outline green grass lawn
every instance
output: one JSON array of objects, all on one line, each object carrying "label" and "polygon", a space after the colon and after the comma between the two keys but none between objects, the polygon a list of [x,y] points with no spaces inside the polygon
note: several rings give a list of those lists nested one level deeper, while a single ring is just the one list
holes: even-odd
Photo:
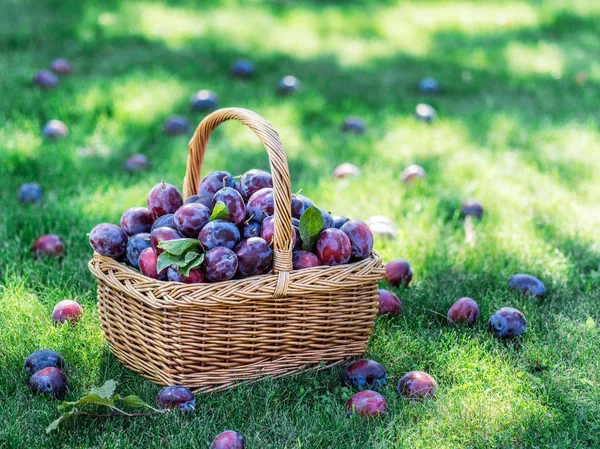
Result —
[{"label": "green grass lawn", "polygon": [[[404,1],[206,2],[77,2],[0,1],[0,307],[0,448],[206,448],[218,432],[230,427],[245,434],[249,448],[584,448],[600,446],[600,197],[600,3],[590,0],[468,2]],[[376,420],[346,419],[340,368],[197,397],[198,409],[191,417],[177,414],[134,419],[75,419],[50,436],[43,429],[57,417],[57,402],[30,394],[22,364],[27,355],[43,346],[60,351],[67,360],[71,400],[108,379],[118,380],[121,394],[137,394],[152,404],[159,387],[120,366],[105,347],[95,306],[96,281],[85,266],[93,254],[85,235],[98,222],[117,223],[124,208],[145,204],[147,191],[161,179],[180,185],[185,171],[188,137],[167,138],[160,129],[169,114],[184,114],[197,124],[203,116],[190,114],[187,103],[190,94],[204,88],[217,91],[222,105],[251,108],[272,122],[283,139],[295,191],[301,188],[321,206],[333,212],[363,219],[379,213],[393,218],[400,228],[397,240],[375,242],[385,261],[402,256],[411,262],[415,275],[411,288],[397,291],[406,310],[400,318],[378,318],[367,356],[383,363],[389,371],[388,414]],[[250,131],[234,123],[223,125],[210,142],[204,170],[226,169],[235,174],[268,166],[265,151]],[[502,305],[522,309],[530,324],[525,336],[505,343],[486,333],[487,318]],[[432,402],[412,404],[396,397],[395,384],[406,371],[425,370],[436,378],[440,389]],[[472,296],[481,306],[481,323],[470,329],[450,329],[442,318],[451,304],[461,296]],[[53,91],[42,91],[29,84],[34,71],[47,67],[56,56],[72,59],[76,70]],[[476,223],[477,247],[466,246],[458,211],[461,201],[474,196],[487,208],[483,220]],[[59,233],[68,249],[63,260],[33,261],[28,248],[43,233]],[[549,294],[540,301],[507,290],[506,279],[517,271],[533,274],[545,281]],[[78,298],[86,312],[79,326],[53,327],[50,316],[54,304],[63,298]],[[249,57],[257,64],[256,78],[246,82],[231,79],[228,66],[238,57]],[[41,205],[21,206],[15,198],[19,185],[38,181],[45,191]],[[125,158],[138,151],[149,155],[153,164],[151,171],[131,177],[121,170]],[[52,143],[41,138],[40,128],[50,119],[61,119],[71,128],[68,137]],[[362,167],[362,178],[337,184],[330,177],[334,166],[347,161]],[[285,99],[275,93],[275,81],[290,73],[301,78],[303,90]],[[364,136],[342,136],[339,126],[346,115],[363,116],[369,129]],[[413,189],[398,180],[403,168],[415,162],[427,169],[426,180]],[[429,98],[415,90],[418,79],[433,74],[443,85],[444,95]],[[415,121],[413,110],[422,101],[437,108],[440,119],[431,126]],[[95,147],[97,157],[79,157],[77,148]]]}]

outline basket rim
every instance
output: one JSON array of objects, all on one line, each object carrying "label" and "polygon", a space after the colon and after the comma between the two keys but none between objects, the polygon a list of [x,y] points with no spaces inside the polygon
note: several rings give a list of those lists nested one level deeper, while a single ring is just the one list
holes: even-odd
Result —
[{"label": "basket rim", "polygon": [[116,290],[138,299],[151,308],[160,310],[187,307],[212,307],[222,305],[239,305],[254,301],[276,301],[284,303],[297,297],[309,297],[313,294],[333,293],[360,287],[367,283],[374,283],[383,278],[384,272],[382,259],[378,252],[373,250],[369,257],[359,261],[335,266],[324,265],[300,270],[294,270],[289,273],[289,287],[285,297],[276,297],[276,287],[279,278],[277,274],[271,273],[240,279],[211,283],[188,284],[170,281],[161,281],[152,279],[113,259],[94,252],[94,257],[88,264],[88,268],[96,278]]}]

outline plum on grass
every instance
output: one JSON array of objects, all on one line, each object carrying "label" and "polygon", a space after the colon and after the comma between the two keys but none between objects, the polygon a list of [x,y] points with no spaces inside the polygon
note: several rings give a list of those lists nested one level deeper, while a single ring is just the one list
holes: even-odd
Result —
[{"label": "plum on grass", "polygon": [[231,67],[231,71],[232,75],[238,78],[246,79],[251,77],[254,75],[255,69],[254,63],[249,60],[245,59],[239,59],[233,62]]},{"label": "plum on grass", "polygon": [[382,414],[386,411],[387,405],[384,397],[378,392],[370,390],[366,390],[358,392],[347,401],[346,406],[348,416],[352,416],[353,413],[359,416],[369,418],[376,417]]},{"label": "plum on grass", "polygon": [[195,399],[191,391],[184,387],[178,386],[168,386],[160,390],[156,397],[156,404],[162,409],[178,409],[182,411],[195,411]]},{"label": "plum on grass", "polygon": [[359,177],[361,172],[359,168],[353,164],[349,163],[342,163],[335,168],[332,175],[334,179],[341,179],[350,177],[355,178]]},{"label": "plum on grass", "polygon": [[384,289],[379,289],[378,294],[379,314],[382,315],[388,314],[391,315],[398,315],[402,313],[402,304],[398,297],[394,293]]},{"label": "plum on grass", "polygon": [[433,377],[422,371],[411,371],[404,375],[398,382],[397,389],[398,394],[410,399],[423,399],[433,397],[437,389],[437,384]]},{"label": "plum on grass", "polygon": [[516,309],[511,307],[503,307],[493,314],[489,320],[488,325],[488,330],[498,337],[505,338],[515,337],[524,333],[527,327],[527,322],[523,313]]},{"label": "plum on grass", "polygon": [[217,108],[219,100],[218,96],[214,91],[208,90],[203,89],[193,94],[190,99],[189,102],[191,110],[195,112],[202,112],[211,111]]},{"label": "plum on grass", "polygon": [[151,247],[145,249],[141,252],[138,260],[140,272],[144,275],[153,279],[160,280],[167,280],[167,269],[163,269],[159,274],[157,271],[157,261],[158,257],[154,251]]},{"label": "plum on grass", "polygon": [[357,389],[372,388],[379,388],[385,386],[387,381],[387,371],[381,364],[375,361],[366,359],[360,359],[349,364],[344,371],[344,381],[347,386]]},{"label": "plum on grass", "polygon": [[333,266],[348,263],[351,255],[351,244],[347,235],[339,229],[331,228],[327,228],[322,231],[319,236],[316,243],[315,252],[322,264]]},{"label": "plum on grass", "polygon": [[143,207],[134,207],[125,210],[122,215],[120,221],[120,226],[129,236],[141,233],[149,233],[155,220],[149,210]]},{"label": "plum on grass", "polygon": [[165,249],[159,248],[159,243],[166,241],[180,239],[184,237],[176,230],[172,228],[166,227],[155,228],[150,234],[151,238],[151,244],[152,248],[157,255],[163,254],[164,250]]},{"label": "plum on grass", "polygon": [[31,204],[40,202],[42,197],[42,190],[39,184],[34,182],[26,183],[21,185],[18,192],[18,198],[21,203],[27,204]]},{"label": "plum on grass", "polygon": [[265,273],[270,269],[273,257],[273,253],[267,242],[263,239],[259,237],[254,237],[242,241],[235,247],[235,251],[238,261],[238,267],[237,271],[240,276],[245,277],[257,275]]},{"label": "plum on grass", "polygon": [[262,229],[261,224],[253,221],[246,222],[239,226],[240,233],[242,239],[246,239],[254,237],[261,237]]},{"label": "plum on grass", "polygon": [[206,252],[203,264],[203,268],[206,278],[214,282],[229,280],[235,275],[238,267],[238,260],[236,254],[231,249],[224,247],[216,247]]},{"label": "plum on grass", "polygon": [[346,133],[358,134],[362,134],[366,131],[366,127],[365,123],[360,117],[350,116],[345,119],[342,125],[342,131]]},{"label": "plum on grass", "polygon": [[482,218],[484,210],[480,203],[475,200],[471,199],[463,202],[461,206],[461,215],[466,216],[471,216],[478,219]]},{"label": "plum on grass", "polygon": [[373,248],[373,236],[371,230],[365,223],[360,220],[349,220],[339,229],[348,236],[351,244],[351,259],[355,261],[362,260],[370,256]]},{"label": "plum on grass", "polygon": [[425,178],[425,172],[424,168],[416,164],[412,164],[402,171],[400,177],[403,183],[413,183],[418,180]]},{"label": "plum on grass", "polygon": [[36,240],[30,252],[36,257],[53,256],[61,256],[64,252],[64,245],[62,241],[59,236],[52,234],[48,234],[42,236]]},{"label": "plum on grass", "polygon": [[427,77],[420,80],[418,84],[418,88],[420,92],[427,94],[440,94],[440,88],[439,84],[437,80],[431,77]]},{"label": "plum on grass", "polygon": [[213,208],[219,202],[223,202],[227,208],[228,212],[227,220],[237,226],[244,222],[246,215],[246,208],[243,197],[238,191],[231,187],[224,187],[216,192],[211,203]]},{"label": "plum on grass", "polygon": [[158,228],[163,227],[169,227],[175,229],[174,216],[174,214],[166,214],[156,219],[151,228],[151,232]]},{"label": "plum on grass", "polygon": [[373,235],[377,235],[384,238],[388,238],[392,239],[397,236],[397,231],[395,223],[389,218],[385,216],[374,216],[367,219],[366,223],[369,227]]},{"label": "plum on grass", "polygon": [[197,269],[190,269],[188,276],[186,276],[178,270],[177,266],[173,265],[167,269],[167,276],[168,280],[174,282],[178,282],[190,284],[195,283],[204,283],[204,276],[201,270]]},{"label": "plum on grass", "polygon": [[437,115],[436,110],[431,106],[427,104],[417,104],[415,111],[415,116],[418,120],[423,121],[427,123],[431,123],[436,119]]},{"label": "plum on grass", "polygon": [[409,262],[404,259],[395,259],[385,264],[385,279],[391,284],[396,287],[403,286],[408,287],[412,279],[413,273]]},{"label": "plum on grass", "polygon": [[310,252],[301,250],[294,250],[292,260],[294,270],[298,270],[320,266],[322,265],[318,257],[314,254]]},{"label": "plum on grass", "polygon": [[290,94],[297,91],[302,86],[298,78],[291,75],[289,75],[284,77],[278,81],[277,86],[278,91],[282,94]]},{"label": "plum on grass", "polygon": [[34,373],[31,377],[29,383],[30,390],[34,393],[46,394],[51,396],[56,399],[62,400],[66,394],[67,390],[67,378],[63,371],[55,367],[46,367]]},{"label": "plum on grass", "polygon": [[273,178],[269,172],[268,174],[265,170],[252,169],[243,174],[239,180],[240,186],[240,192],[246,201],[259,190],[273,187]]},{"label": "plum on grass", "polygon": [[480,314],[479,306],[472,298],[464,297],[455,302],[448,311],[447,316],[448,322],[452,324],[473,324],[478,321]]},{"label": "plum on grass", "polygon": [[56,304],[53,310],[52,318],[56,324],[62,324],[66,322],[66,321],[75,322],[79,321],[83,312],[82,308],[76,301],[72,300],[62,300]]},{"label": "plum on grass", "polygon": [[33,76],[32,81],[33,83],[43,89],[52,89],[58,86],[59,82],[59,79],[54,73],[44,70],[39,71]]},{"label": "plum on grass", "polygon": [[333,215],[332,218],[334,223],[334,227],[338,229],[340,229],[345,223],[349,221],[349,219],[345,217],[336,215]]},{"label": "plum on grass", "polygon": [[45,349],[41,349],[29,355],[24,362],[24,368],[30,375],[47,367],[53,367],[64,370],[65,364],[63,357],[56,351]]},{"label": "plum on grass", "polygon": [[199,203],[189,203],[182,206],[176,211],[173,218],[174,226],[184,237],[197,238],[201,230],[209,221],[211,213],[210,209]]},{"label": "plum on grass", "polygon": [[213,220],[203,227],[199,234],[198,238],[204,249],[209,250],[218,247],[225,247],[229,249],[233,249],[240,239],[240,234],[238,228],[233,224],[224,220]]},{"label": "plum on grass", "polygon": [[274,214],[274,196],[272,188],[264,188],[255,192],[249,199],[247,205],[247,213],[248,217],[252,217],[252,221],[262,222],[265,216],[270,216]]},{"label": "plum on grass", "polygon": [[166,134],[170,136],[174,136],[186,134],[189,132],[190,126],[189,122],[187,118],[182,116],[171,116],[164,122],[163,129]]},{"label": "plum on grass", "polygon": [[72,71],[72,65],[70,61],[64,58],[57,58],[52,62],[51,67],[52,71],[60,75],[67,75],[71,73]]},{"label": "plum on grass", "polygon": [[545,286],[540,280],[533,276],[526,274],[515,274],[509,278],[508,283],[509,288],[517,290],[523,293],[527,293],[535,297],[539,298],[544,296],[546,292]]},{"label": "plum on grass", "polygon": [[151,238],[150,233],[139,233],[132,236],[128,239],[126,250],[126,256],[129,263],[135,268],[139,268],[139,257],[142,251],[147,248],[151,248]]},{"label": "plum on grass", "polygon": [[245,449],[245,442],[244,437],[240,434],[234,431],[230,430],[226,430],[218,435],[211,443],[209,449]]},{"label": "plum on grass", "polygon": [[212,202],[212,198],[216,192],[224,187],[235,187],[235,181],[231,173],[224,171],[216,171],[210,173],[204,177],[200,183],[199,188],[198,194],[202,197],[206,195],[210,195]]},{"label": "plum on grass", "polygon": [[93,228],[89,236],[89,242],[93,249],[98,253],[106,257],[117,258],[126,252],[128,237],[124,230],[120,227],[116,225],[108,223],[101,223]]},{"label": "plum on grass", "polygon": [[59,120],[51,120],[45,124],[42,130],[43,136],[50,139],[57,139],[66,136],[68,133],[68,128],[65,123]]},{"label": "plum on grass", "polygon": [[154,219],[167,214],[174,214],[183,204],[183,200],[180,191],[173,185],[161,181],[152,188],[148,194],[147,203],[148,209],[151,213]]},{"label": "plum on grass", "polygon": [[124,165],[125,170],[131,173],[136,173],[144,170],[148,170],[151,166],[150,162],[147,156],[138,153],[131,156],[127,159]]}]

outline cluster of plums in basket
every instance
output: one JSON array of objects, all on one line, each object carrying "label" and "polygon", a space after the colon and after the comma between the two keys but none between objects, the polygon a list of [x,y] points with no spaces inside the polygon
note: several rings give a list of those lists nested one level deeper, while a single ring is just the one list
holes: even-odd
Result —
[{"label": "cluster of plums in basket", "polygon": [[[226,171],[212,172],[202,179],[197,195],[190,196],[185,202],[176,186],[161,181],[148,192],[147,207],[133,207],[124,212],[118,225],[103,223],[94,227],[89,236],[90,244],[97,253],[130,264],[144,275],[153,279],[187,283],[216,282],[268,273],[272,268],[275,227],[273,178],[265,171],[253,169],[236,178]],[[368,226],[360,220],[350,220],[344,217],[333,217],[326,211],[315,208],[310,198],[298,194],[293,196],[291,205],[292,225],[293,270],[299,270],[323,265],[334,266],[365,259],[372,253],[373,236]],[[171,265],[163,269],[159,259],[167,242],[197,238],[202,259],[193,269],[181,271],[181,265]],[[319,227],[313,243],[302,242],[303,214],[320,214]],[[219,215],[218,208],[225,209],[225,215]]]}]

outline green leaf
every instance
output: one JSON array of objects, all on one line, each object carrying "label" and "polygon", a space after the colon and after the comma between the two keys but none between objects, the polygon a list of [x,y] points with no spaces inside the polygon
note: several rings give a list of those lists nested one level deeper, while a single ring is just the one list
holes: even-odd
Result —
[{"label": "green leaf", "polygon": [[185,254],[185,258],[184,260],[186,264],[190,263],[192,261],[197,257],[200,256],[200,253],[193,251],[191,251]]},{"label": "green leaf", "polygon": [[148,408],[154,410],[156,410],[151,406],[144,401],[142,399],[135,395],[129,395],[125,397],[117,397],[116,400],[130,407],[141,407]]},{"label": "green leaf", "polygon": [[173,255],[165,251],[158,256],[157,263],[157,272],[159,273],[166,268],[172,265],[176,265],[178,266],[185,265],[185,257],[181,255]]},{"label": "green leaf", "polygon": [[313,206],[311,206],[303,213],[300,219],[299,229],[300,231],[300,237],[302,241],[302,249],[306,251],[313,251],[317,239],[321,231],[325,227],[325,222],[319,209]]},{"label": "green leaf", "polygon": [[95,387],[90,390],[90,395],[95,394],[102,398],[109,399],[114,395],[116,390],[117,382],[112,379],[108,379],[101,387]]},{"label": "green leaf", "polygon": [[48,433],[52,432],[53,430],[57,430],[60,424],[64,421],[71,417],[75,412],[75,409],[70,411],[63,414],[49,425],[47,427],[45,431]]},{"label": "green leaf", "polygon": [[181,239],[177,239],[159,242],[158,247],[173,255],[179,256],[182,255],[188,251],[196,250],[200,249],[200,244],[197,239],[187,238],[183,238]]},{"label": "green leaf", "polygon": [[198,268],[202,263],[204,259],[204,254],[199,254],[197,258],[193,260],[188,264],[180,268],[181,273],[185,276],[189,276],[189,274],[190,270]]},{"label": "green leaf", "polygon": [[213,211],[210,217],[210,221],[212,221],[218,219],[226,220],[227,219],[229,214],[227,206],[223,202],[219,201],[214,205]]},{"label": "green leaf", "polygon": [[57,406],[58,410],[61,411],[72,407],[76,407],[84,405],[95,405],[112,407],[116,404],[112,398],[106,398],[99,395],[95,393],[90,393],[77,401],[71,402],[63,402]]}]

